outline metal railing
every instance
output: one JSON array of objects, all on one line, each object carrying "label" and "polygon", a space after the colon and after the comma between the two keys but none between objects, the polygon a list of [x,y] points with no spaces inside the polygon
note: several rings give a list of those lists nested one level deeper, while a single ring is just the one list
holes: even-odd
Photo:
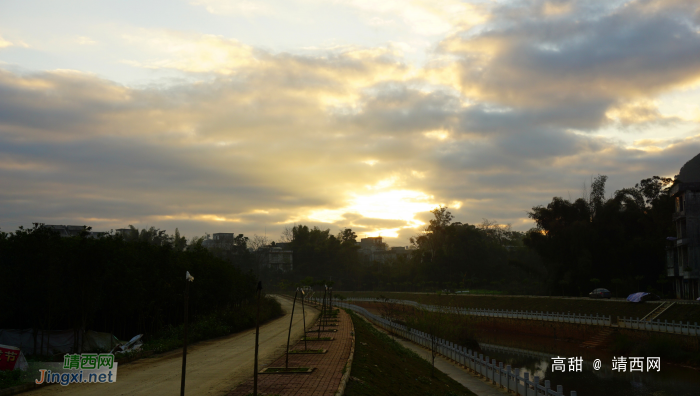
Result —
[{"label": "metal railing", "polygon": [[[437,311],[455,314],[503,318],[522,319],[581,324],[604,326],[612,326],[611,316],[599,315],[594,315],[533,311],[474,309],[423,304],[408,300],[361,298],[348,298],[344,301],[369,302],[383,302],[407,305],[435,312]],[[622,317],[617,317],[617,324],[618,328],[624,328],[684,335],[696,336],[700,335],[700,327],[697,322],[692,323],[679,321],[656,320],[646,321],[639,318],[635,319]]]},{"label": "metal railing", "polygon": [[647,321],[639,318],[635,319],[622,317],[623,318],[618,317],[618,326],[621,328],[625,328],[659,332],[684,335],[696,336],[700,335],[700,326],[695,322],[691,326],[690,322],[685,323],[672,321],[670,323],[666,320],[655,320]]},{"label": "metal railing", "polygon": [[502,310],[476,309],[444,306],[428,305],[406,300],[397,300],[391,299],[383,300],[368,298],[348,298],[344,301],[373,302],[383,302],[407,305],[431,311],[438,311],[455,314],[492,317],[536,320],[594,325],[607,326],[611,326],[611,317],[602,315],[594,315],[563,313],[536,311]]},{"label": "metal railing", "polygon": [[[552,390],[549,379],[544,381],[544,385],[540,385],[540,377],[535,375],[531,381],[529,373],[525,372],[521,378],[519,368],[512,370],[510,364],[504,367],[502,362],[498,362],[494,359],[489,360],[489,356],[483,355],[437,337],[435,348],[436,352],[466,367],[476,373],[492,381],[492,383],[523,396],[565,396],[561,384]],[[362,315],[376,325],[412,342],[430,349],[432,342],[432,337],[428,334],[393,322],[371,313],[364,308],[354,305],[341,302],[333,302],[337,306],[350,309]],[[569,396],[577,396],[576,391],[571,391]]]}]

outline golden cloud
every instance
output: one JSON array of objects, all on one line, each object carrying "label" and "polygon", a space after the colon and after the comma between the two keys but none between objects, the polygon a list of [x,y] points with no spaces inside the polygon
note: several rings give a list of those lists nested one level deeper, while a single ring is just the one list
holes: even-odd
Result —
[{"label": "golden cloud", "polygon": [[337,3],[357,8],[368,15],[368,23],[374,25],[378,23],[387,24],[386,19],[382,19],[379,15],[385,15],[392,18],[398,18],[418,33],[424,35],[438,35],[447,33],[456,29],[468,29],[485,21],[488,17],[488,12],[486,7],[455,0],[414,0],[409,2],[400,0],[373,1],[369,0],[336,0]]},{"label": "golden cloud", "polygon": [[159,54],[158,59],[143,61],[124,60],[123,62],[134,66],[155,69],[175,69],[183,71],[199,73],[206,72],[213,72],[225,75],[233,74],[247,68],[260,66],[261,61],[255,57],[253,47],[245,45],[234,39],[228,39],[218,35],[198,34],[190,34],[177,31],[142,29],[132,34],[125,34],[121,37],[132,45],[139,46],[149,53]]},{"label": "golden cloud", "polygon": [[640,124],[659,121],[663,119],[663,116],[659,112],[657,103],[655,101],[647,99],[641,99],[643,100],[638,100],[619,104],[608,109],[606,116],[609,120],[619,122],[624,125]]},{"label": "golden cloud", "polygon": [[10,41],[0,36],[0,49],[5,48],[12,46],[18,46],[22,47],[27,48],[30,46],[23,41],[22,40]]}]

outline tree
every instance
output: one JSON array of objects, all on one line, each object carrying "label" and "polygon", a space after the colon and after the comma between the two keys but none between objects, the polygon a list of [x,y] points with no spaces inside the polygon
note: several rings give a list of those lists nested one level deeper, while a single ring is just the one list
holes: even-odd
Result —
[{"label": "tree", "polygon": [[[286,243],[292,242],[294,238],[294,235],[293,228],[289,228],[289,226],[285,227],[280,237],[280,241]],[[296,228],[296,225],[294,225],[294,228]]]},{"label": "tree", "polygon": [[180,235],[179,230],[180,229],[176,228],[175,233],[173,237],[172,243],[173,247],[176,251],[181,252],[185,250],[187,244],[187,240],[185,237]]},{"label": "tree", "polygon": [[[254,295],[256,282],[253,276],[217,258],[200,244],[183,251],[175,246],[182,245],[184,237],[146,230],[144,236],[134,228],[124,237],[120,235],[94,238],[86,232],[76,237],[64,238],[51,229],[37,225],[31,230],[20,229],[13,234],[0,233],[0,272],[16,282],[9,282],[6,292],[9,298],[0,301],[0,310],[3,314],[3,320],[22,328],[33,328],[36,332],[56,328],[89,329],[114,333],[122,339],[141,333],[151,335],[169,325],[176,326],[182,322],[182,275],[187,271],[197,274],[201,287],[191,298],[190,305],[193,316],[210,314],[239,306]],[[76,301],[76,309],[68,310],[57,309],[61,301],[55,297],[71,289],[70,298]],[[237,239],[242,246],[246,238],[240,234]],[[37,350],[50,351],[37,344]]]},{"label": "tree", "polygon": [[429,220],[429,224],[426,229],[427,232],[438,232],[449,226],[454,216],[448,211],[448,207],[440,205],[439,207],[432,210],[431,212],[434,216],[434,219]]},{"label": "tree", "polygon": [[[659,272],[665,269],[665,237],[673,232],[672,214],[674,202],[668,194],[670,179],[655,177],[643,180],[632,188],[624,188],[615,192],[611,198],[605,199],[605,183],[608,177],[599,175],[591,185],[590,200],[578,199],[574,203],[555,196],[547,206],[535,206],[527,215],[535,221],[536,227],[528,232],[523,240],[524,244],[533,249],[542,257],[547,270],[547,281],[549,292],[558,289],[567,276],[577,282],[573,284],[581,295],[581,288],[600,286],[591,279],[598,279],[602,286],[612,283],[614,279],[620,280],[616,285],[615,293],[631,292],[633,287],[643,291],[645,284],[656,279]],[[570,294],[573,288],[568,288]]]},{"label": "tree", "polygon": [[602,206],[605,200],[605,184],[608,178],[607,176],[603,175],[599,175],[591,182],[591,189],[589,203],[591,210],[591,214],[595,215],[596,210]]},{"label": "tree", "polygon": [[655,201],[665,195],[667,195],[674,181],[672,178],[665,178],[657,176],[654,176],[650,178],[644,179],[637,184],[635,184],[635,188],[643,195],[646,200],[646,203],[651,205]]},{"label": "tree", "polygon": [[260,248],[269,245],[270,243],[269,239],[265,236],[259,236],[261,235],[254,234],[252,238],[250,240],[248,244],[249,247],[253,249],[253,251],[257,251]]},{"label": "tree", "polygon": [[356,241],[357,237],[356,233],[351,230],[353,229],[345,228],[344,230],[340,231],[337,237],[338,240],[344,245],[351,245],[353,246],[358,242]]},{"label": "tree", "polygon": [[490,221],[484,217],[481,224],[477,227],[481,230],[485,232],[488,236],[498,242],[499,244],[504,245],[508,244],[517,234],[514,234],[511,228],[511,224],[502,225],[495,221]]}]

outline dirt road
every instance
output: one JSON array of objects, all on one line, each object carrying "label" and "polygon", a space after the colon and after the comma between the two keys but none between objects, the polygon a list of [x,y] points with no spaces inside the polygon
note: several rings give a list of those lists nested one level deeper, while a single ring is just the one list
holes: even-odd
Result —
[{"label": "dirt road", "polygon": [[[186,395],[222,395],[253,375],[254,343],[255,333],[254,329],[214,340],[204,341],[188,347],[186,383]],[[182,349],[151,358],[142,359],[118,368],[117,381],[111,384],[72,384],[65,387],[58,385],[51,385],[25,393],[31,396],[54,395],[88,395],[111,396],[126,395],[171,396],[180,394]],[[282,298],[277,298],[286,312],[285,316],[261,327],[259,345],[259,367],[263,368],[285,352],[292,302]],[[295,308],[291,339],[297,340],[303,335],[301,307],[298,303]],[[306,323],[313,323],[320,311],[307,307]]]}]

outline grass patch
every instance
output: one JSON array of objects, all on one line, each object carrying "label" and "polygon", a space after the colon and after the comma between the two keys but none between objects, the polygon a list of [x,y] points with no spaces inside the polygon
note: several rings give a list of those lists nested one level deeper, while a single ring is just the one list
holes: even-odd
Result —
[{"label": "grass patch", "polygon": [[700,322],[700,304],[676,304],[670,308],[659,316],[657,319],[664,320],[672,321],[673,320],[677,321],[690,322]]},{"label": "grass patch", "polygon": [[350,311],[346,311],[352,316],[357,341],[355,347],[351,376],[345,392],[345,396],[387,396],[391,395],[414,396],[474,396],[476,395],[440,371],[435,369],[435,376],[431,378],[431,364],[417,355],[412,351],[405,348],[383,333],[379,331]]},{"label": "grass patch", "polygon": [[22,370],[12,370],[10,371],[0,371],[0,389],[3,389],[21,385],[23,384],[22,379]]}]

